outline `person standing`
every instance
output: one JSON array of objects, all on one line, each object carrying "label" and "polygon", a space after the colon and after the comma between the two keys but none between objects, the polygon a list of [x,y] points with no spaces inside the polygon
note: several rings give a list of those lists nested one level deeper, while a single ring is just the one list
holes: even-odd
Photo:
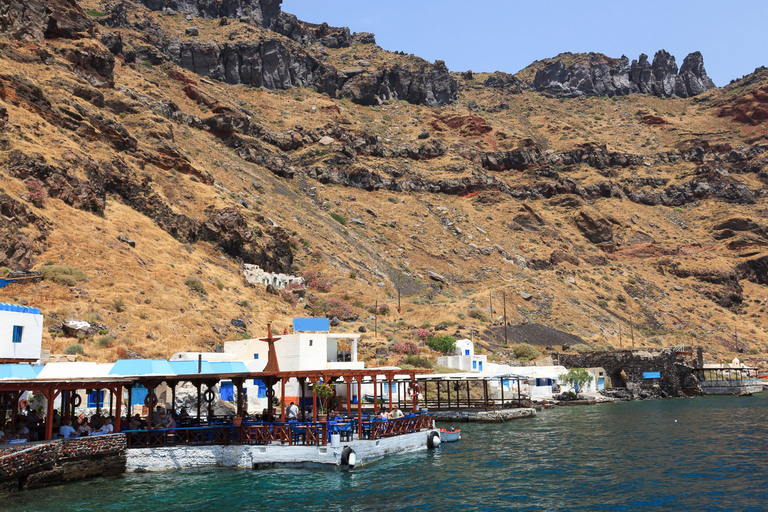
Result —
[{"label": "person standing", "polygon": [[298,417],[299,409],[297,405],[293,402],[291,402],[286,412],[288,421],[296,421]]}]

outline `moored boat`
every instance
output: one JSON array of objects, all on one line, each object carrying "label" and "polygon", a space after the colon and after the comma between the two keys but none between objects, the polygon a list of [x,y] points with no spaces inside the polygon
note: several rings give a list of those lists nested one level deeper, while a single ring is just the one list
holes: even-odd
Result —
[{"label": "moored boat", "polygon": [[441,442],[452,442],[459,441],[461,438],[460,431],[462,430],[451,427],[448,429],[440,429]]}]

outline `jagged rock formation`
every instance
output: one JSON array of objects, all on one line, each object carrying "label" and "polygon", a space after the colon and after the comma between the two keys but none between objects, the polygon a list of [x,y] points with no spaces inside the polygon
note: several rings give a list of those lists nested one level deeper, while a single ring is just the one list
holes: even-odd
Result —
[{"label": "jagged rock formation", "polygon": [[376,105],[380,100],[399,99],[412,103],[433,106],[444,105],[455,101],[457,92],[456,81],[451,76],[443,61],[438,61],[433,65],[426,63],[414,71],[400,66],[368,72],[354,70],[339,72],[336,68],[324,64],[304,50],[289,46],[279,39],[272,38],[253,43],[227,43],[183,42],[177,39],[170,41],[163,50],[170,59],[182,67],[200,75],[209,77],[231,84],[244,84],[271,89],[285,89],[295,86],[313,87],[333,97],[340,90],[341,95],[363,105]]},{"label": "jagged rock formation", "polygon": [[271,28],[280,14],[282,0],[134,0],[152,10],[170,10],[182,13],[211,18],[224,17],[248,17],[263,27]]},{"label": "jagged rock formation", "polygon": [[0,0],[0,33],[7,33],[16,39],[26,41],[40,41],[46,38],[59,37],[70,38],[83,37],[88,35],[92,29],[93,25],[75,0]]},{"label": "jagged rock formation", "polygon": [[716,86],[706,74],[703,64],[703,58],[700,52],[693,52],[686,57],[678,73],[675,57],[661,49],[655,55],[651,64],[646,54],[641,54],[638,60],[633,60],[631,65],[626,55],[617,60],[608,59],[601,55],[590,55],[587,63],[580,63],[567,67],[560,60],[538,71],[531,85],[533,89],[557,97],[600,96],[622,96],[638,93],[650,94],[661,97],[691,97]]}]

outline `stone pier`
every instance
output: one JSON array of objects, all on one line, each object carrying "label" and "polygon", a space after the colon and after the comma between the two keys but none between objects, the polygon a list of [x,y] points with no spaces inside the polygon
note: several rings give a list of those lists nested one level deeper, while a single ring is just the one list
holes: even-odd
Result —
[{"label": "stone pier", "polygon": [[123,473],[126,469],[126,437],[120,434],[65,439],[15,445],[5,445],[0,448],[0,492],[8,492],[49,486],[96,476],[107,476]]}]

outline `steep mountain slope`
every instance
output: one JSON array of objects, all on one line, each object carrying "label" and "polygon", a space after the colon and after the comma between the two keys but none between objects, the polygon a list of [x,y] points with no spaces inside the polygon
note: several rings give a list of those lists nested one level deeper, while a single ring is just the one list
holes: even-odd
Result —
[{"label": "steep mountain slope", "polygon": [[[319,313],[340,318],[340,329],[373,328],[375,304],[379,302],[378,338],[369,333],[362,349],[383,364],[398,360],[388,342],[417,338],[416,327],[466,335],[482,332],[480,344],[502,361],[513,357],[498,331],[484,331],[501,316],[504,291],[510,324],[538,323],[570,333],[595,346],[639,346],[703,344],[714,358],[768,352],[765,316],[768,257],[764,71],[687,99],[642,95],[554,98],[529,89],[526,75],[451,74],[444,65],[380,49],[372,34],[352,34],[349,29],[308,25],[280,11],[278,2],[143,1],[139,3],[90,0],[1,0],[2,28],[0,71],[0,265],[17,270],[64,264],[83,270],[88,278],[68,286],[51,280],[0,289],[0,300],[40,305],[50,325],[70,317],[95,321],[103,332],[81,340],[88,359],[124,357],[128,352],[166,357],[179,350],[209,348],[229,338],[260,334],[269,320],[284,328],[293,316]],[[249,287],[242,277],[242,263],[312,277],[306,299]],[[46,333],[44,346],[60,353],[78,340]],[[513,341],[552,344],[516,328]],[[403,294],[401,313],[396,311],[397,289]],[[586,62],[576,55],[564,68]]]}]

